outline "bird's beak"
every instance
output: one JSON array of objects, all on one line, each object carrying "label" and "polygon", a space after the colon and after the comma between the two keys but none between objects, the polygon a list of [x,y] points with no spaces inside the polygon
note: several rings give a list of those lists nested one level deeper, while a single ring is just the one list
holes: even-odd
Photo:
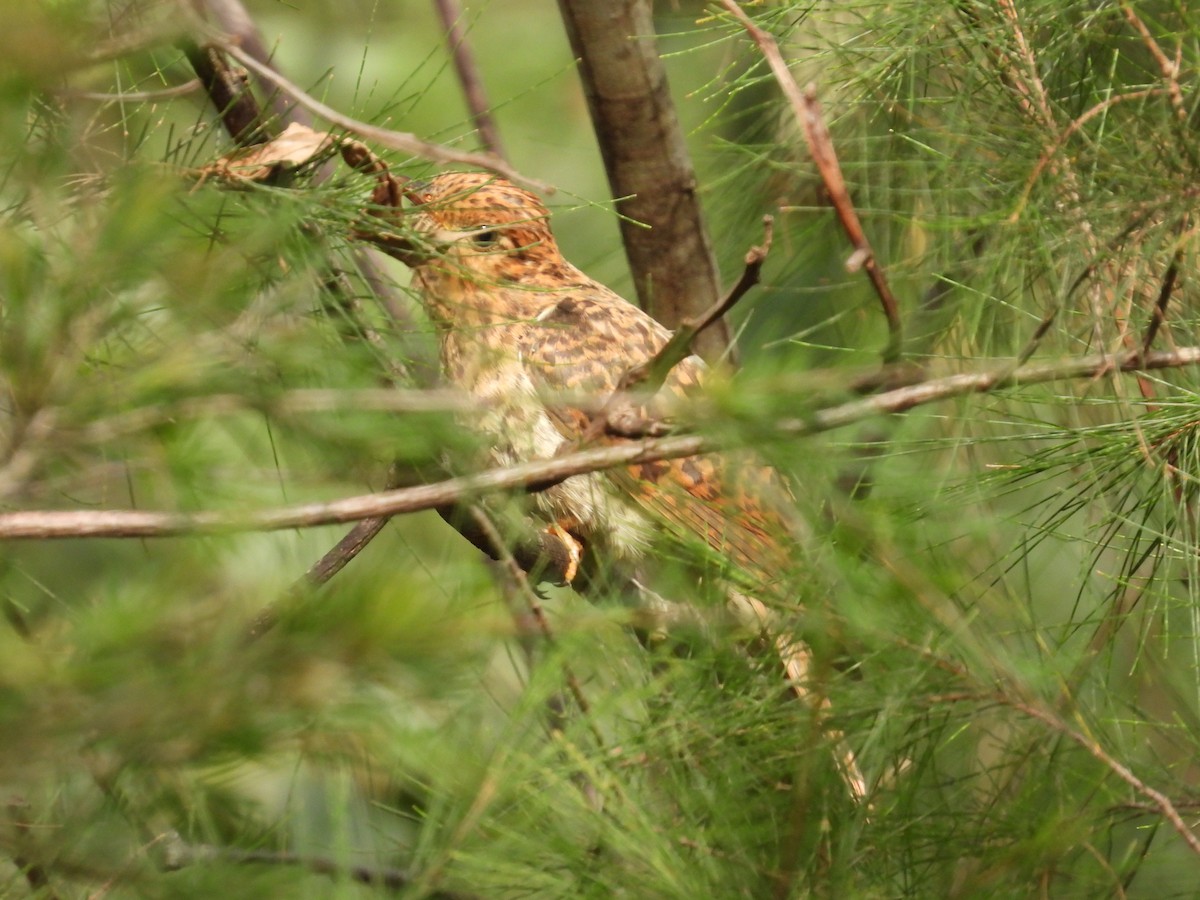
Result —
[{"label": "bird's beak", "polygon": [[416,180],[395,179],[384,197],[378,191],[373,200],[387,208],[373,214],[373,219],[381,224],[390,221],[398,227],[394,232],[385,228],[356,229],[353,236],[371,242],[388,255],[399,260],[409,267],[416,268],[444,254],[452,238],[452,233],[442,233],[430,228],[433,223],[418,210],[406,209],[400,203],[402,197],[418,208],[428,203],[428,183]]}]

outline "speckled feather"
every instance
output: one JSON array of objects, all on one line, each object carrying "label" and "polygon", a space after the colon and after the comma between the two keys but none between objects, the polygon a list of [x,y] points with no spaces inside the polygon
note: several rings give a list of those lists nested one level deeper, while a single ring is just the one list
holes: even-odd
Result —
[{"label": "speckled feather", "polygon": [[[553,456],[579,439],[591,421],[587,411],[546,397],[586,394],[604,402],[630,368],[654,356],[670,333],[652,318],[563,259],[549,228],[549,214],[535,196],[501,179],[482,174],[450,173],[406,192],[422,201],[414,222],[431,246],[429,254],[410,258],[425,305],[439,330],[443,364],[448,377],[480,399],[488,411],[483,426],[491,433],[493,457],[501,464]],[[712,454],[573,477],[533,496],[549,523],[570,532],[587,550],[635,559],[648,550],[655,531],[664,528],[683,542],[701,541],[730,560],[761,590],[789,569],[788,552],[779,540],[790,531],[777,505],[785,490],[774,472],[742,454]],[[808,647],[787,633],[758,597],[726,581],[729,606],[744,622],[770,636],[795,693],[807,700]],[[703,362],[690,357],[674,368],[654,402],[695,390],[705,377]],[[836,731],[829,732],[847,788],[856,800],[865,800],[868,788],[851,749]],[[828,708],[828,699],[816,698],[818,708]]]},{"label": "speckled feather", "polygon": [[[437,249],[416,267],[415,282],[439,331],[443,365],[449,378],[484,401],[491,411],[484,425],[495,439],[494,455],[500,464],[552,456],[580,437],[589,420],[587,412],[561,403],[547,408],[544,398],[558,393],[608,398],[626,370],[654,355],[668,339],[669,331],[644,312],[563,259],[549,227],[549,213],[533,194],[491,175],[449,172],[412,191],[423,201],[414,224]],[[787,561],[775,536],[788,532],[774,504],[784,489],[772,472],[738,454],[722,454],[640,464],[621,471],[572,478],[536,497],[544,512],[586,544],[597,543],[621,557],[636,557],[646,550],[657,528],[664,527],[681,540],[698,539],[728,557],[759,583],[779,575]],[[704,379],[704,363],[694,357],[682,361],[668,377],[661,397],[693,391]]]}]

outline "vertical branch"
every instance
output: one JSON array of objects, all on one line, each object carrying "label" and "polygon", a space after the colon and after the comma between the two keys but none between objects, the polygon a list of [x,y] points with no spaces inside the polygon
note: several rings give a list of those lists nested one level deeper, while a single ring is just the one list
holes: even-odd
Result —
[{"label": "vertical branch", "polygon": [[446,38],[472,121],[478,130],[483,148],[502,159],[506,158],[497,128],[475,60],[462,25],[463,12],[458,0],[434,0],[435,7],[446,33]]},{"label": "vertical branch", "polygon": [[[559,0],[559,6],[574,55],[578,58],[582,83],[613,196],[617,199],[622,237],[641,306],[670,328],[714,305],[720,294],[719,274],[696,192],[696,178],[655,43],[650,0]],[[711,360],[728,350],[731,339],[728,325],[722,321],[699,336],[696,350]]]}]

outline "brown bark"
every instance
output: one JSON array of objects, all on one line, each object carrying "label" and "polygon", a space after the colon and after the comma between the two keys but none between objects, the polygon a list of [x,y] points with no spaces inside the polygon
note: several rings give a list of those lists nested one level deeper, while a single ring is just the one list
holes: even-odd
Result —
[{"label": "brown bark", "polygon": [[[671,329],[712,306],[720,295],[719,275],[696,192],[696,179],[656,46],[649,0],[558,0],[574,55],[579,59],[580,74],[613,196],[619,199],[617,209],[632,221],[619,222],[640,305]],[[730,331],[723,320],[699,336],[696,350],[710,359],[722,354],[730,344]]]}]

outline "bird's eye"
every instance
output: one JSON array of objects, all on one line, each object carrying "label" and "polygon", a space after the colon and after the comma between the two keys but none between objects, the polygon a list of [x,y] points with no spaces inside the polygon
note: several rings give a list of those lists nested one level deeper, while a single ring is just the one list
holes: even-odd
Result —
[{"label": "bird's eye", "polygon": [[486,229],[473,233],[472,241],[478,246],[484,248],[490,248],[495,246],[498,240],[498,234],[496,229]]}]

